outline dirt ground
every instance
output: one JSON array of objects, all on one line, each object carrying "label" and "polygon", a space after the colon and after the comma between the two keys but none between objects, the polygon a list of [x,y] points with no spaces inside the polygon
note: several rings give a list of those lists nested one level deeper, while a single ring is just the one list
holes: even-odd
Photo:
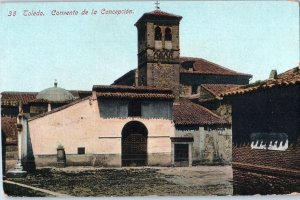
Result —
[{"label": "dirt ground", "polygon": [[232,195],[233,191],[232,184],[232,170],[231,166],[198,166],[187,168],[189,167],[175,168],[161,167],[119,168],[103,168],[81,167],[53,168],[45,168],[37,169],[34,174],[29,174],[26,178],[20,179],[10,179],[10,180],[64,194],[75,196],[171,196],[212,195]]}]

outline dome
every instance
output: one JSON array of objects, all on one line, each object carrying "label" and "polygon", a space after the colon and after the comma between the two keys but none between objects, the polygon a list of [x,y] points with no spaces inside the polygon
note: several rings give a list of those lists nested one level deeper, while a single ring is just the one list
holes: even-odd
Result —
[{"label": "dome", "polygon": [[43,90],[37,94],[36,98],[39,99],[45,99],[52,102],[64,102],[74,100],[75,98],[70,92],[62,88],[58,87],[57,86],[57,82],[55,82],[54,85],[54,87],[48,88],[44,90]]}]

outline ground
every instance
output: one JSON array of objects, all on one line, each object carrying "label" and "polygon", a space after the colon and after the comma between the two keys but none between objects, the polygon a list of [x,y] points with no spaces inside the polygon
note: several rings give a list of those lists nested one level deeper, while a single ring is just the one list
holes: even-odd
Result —
[{"label": "ground", "polygon": [[[150,167],[140,168],[103,168],[81,167],[53,168],[45,168],[37,169],[34,174],[29,174],[26,178],[20,179],[9,179],[9,180],[20,183],[69,195],[76,196],[151,196],[155,195],[159,196],[170,195],[174,196],[181,195],[187,196],[196,195],[232,195],[233,191],[232,184],[232,170],[231,166],[198,166],[194,167],[171,168],[167,167],[155,168]],[[9,196],[10,191],[6,191]],[[31,192],[29,195],[34,196]],[[17,194],[10,194],[14,196]],[[24,196],[28,196],[26,193]]]}]

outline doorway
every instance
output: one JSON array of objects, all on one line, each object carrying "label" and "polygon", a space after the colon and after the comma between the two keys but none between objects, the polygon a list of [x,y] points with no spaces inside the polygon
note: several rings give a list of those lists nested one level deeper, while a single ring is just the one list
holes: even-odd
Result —
[{"label": "doorway", "polygon": [[147,141],[148,131],[146,127],[143,123],[136,121],[131,121],[126,124],[123,128],[122,133],[122,166],[143,166],[147,165]]}]

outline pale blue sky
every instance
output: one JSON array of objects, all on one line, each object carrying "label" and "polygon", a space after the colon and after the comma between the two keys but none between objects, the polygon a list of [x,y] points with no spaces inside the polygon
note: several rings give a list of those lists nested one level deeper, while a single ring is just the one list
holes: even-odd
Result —
[{"label": "pale blue sky", "polygon": [[[93,84],[110,84],[121,75],[137,66],[137,32],[134,24],[144,12],[154,11],[154,0],[145,2],[104,2],[74,3],[45,3],[1,4],[0,9],[1,18],[0,23],[0,91],[38,91],[52,86],[55,78],[58,80],[59,86],[69,89],[91,90]],[[253,81],[267,78],[271,69],[277,69],[279,73],[298,65],[299,59],[299,6],[296,2],[286,1],[268,1],[264,2],[254,1],[241,2],[237,1],[228,2],[218,1],[209,2],[201,1],[192,1],[166,2],[162,1],[160,6],[162,10],[183,16],[180,26],[180,34],[181,56],[201,57],[236,71],[253,74]],[[102,8],[109,9],[133,9],[135,14],[127,15],[67,16],[51,16],[51,10],[89,10]],[[25,17],[21,15],[25,9],[45,12],[46,16],[42,17]],[[17,10],[17,17],[7,17],[9,10]]]}]

